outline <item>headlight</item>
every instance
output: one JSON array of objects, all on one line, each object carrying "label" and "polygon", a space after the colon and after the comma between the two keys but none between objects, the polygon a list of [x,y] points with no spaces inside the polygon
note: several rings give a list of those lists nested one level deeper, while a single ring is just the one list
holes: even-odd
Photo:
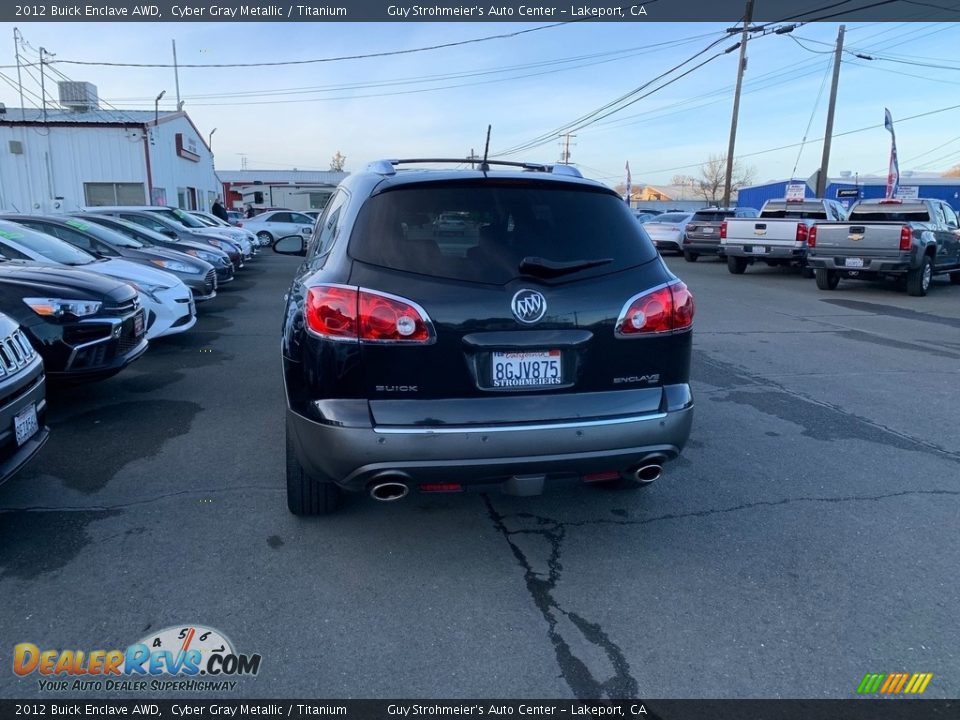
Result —
[{"label": "headlight", "polygon": [[102,306],[101,302],[96,301],[52,298],[23,298],[24,303],[28,305],[35,313],[42,316],[59,318],[69,315],[80,318],[96,314]]},{"label": "headlight", "polygon": [[160,285],[155,285],[144,283],[127,282],[130,285],[139,291],[145,293],[156,302],[161,302],[159,298],[155,294],[156,292],[169,289],[169,287]]},{"label": "headlight", "polygon": [[222,240],[209,236],[204,236],[211,244],[219,248],[223,248],[224,244]]},{"label": "headlight", "polygon": [[168,271],[185,273],[190,274],[200,274],[200,269],[175,260],[170,260],[152,259],[150,262],[160,268]]},{"label": "headlight", "polygon": [[210,263],[216,265],[226,260],[222,256],[200,250],[189,249],[185,251],[187,254]]}]

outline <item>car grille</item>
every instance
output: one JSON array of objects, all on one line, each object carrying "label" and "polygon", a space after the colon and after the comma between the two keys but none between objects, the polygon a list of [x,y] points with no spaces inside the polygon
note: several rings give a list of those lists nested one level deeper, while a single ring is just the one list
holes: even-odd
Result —
[{"label": "car grille", "polygon": [[134,295],[132,299],[126,302],[115,304],[117,305],[103,306],[102,313],[109,316],[119,316],[121,317],[134,312],[140,308],[140,301],[138,296]]},{"label": "car grille", "polygon": [[0,377],[16,374],[20,370],[29,364],[36,353],[27,338],[21,330],[17,329],[10,335],[0,340]]}]

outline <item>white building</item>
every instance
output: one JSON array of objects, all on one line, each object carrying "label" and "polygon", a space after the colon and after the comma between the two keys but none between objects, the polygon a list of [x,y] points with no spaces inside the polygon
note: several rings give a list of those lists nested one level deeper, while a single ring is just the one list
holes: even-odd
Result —
[{"label": "white building", "polygon": [[0,210],[30,213],[72,211],[85,206],[124,204],[166,204],[188,209],[208,209],[222,189],[213,167],[213,156],[203,137],[185,112],[122,111],[98,108],[94,89],[87,103],[75,103],[71,109],[8,108],[0,113]]}]

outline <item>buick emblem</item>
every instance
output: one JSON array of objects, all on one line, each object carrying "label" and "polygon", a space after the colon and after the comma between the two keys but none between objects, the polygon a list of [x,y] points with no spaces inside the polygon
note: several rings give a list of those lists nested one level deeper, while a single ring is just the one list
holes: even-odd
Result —
[{"label": "buick emblem", "polygon": [[546,312],[547,306],[545,298],[540,292],[528,289],[522,289],[515,294],[511,302],[511,308],[516,318],[522,323],[531,324],[535,323],[542,319]]}]

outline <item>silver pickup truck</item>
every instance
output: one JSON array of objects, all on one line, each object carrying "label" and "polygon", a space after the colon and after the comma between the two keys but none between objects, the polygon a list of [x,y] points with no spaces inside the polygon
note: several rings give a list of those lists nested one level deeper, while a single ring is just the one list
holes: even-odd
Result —
[{"label": "silver pickup truck", "polygon": [[834,200],[820,199],[789,200],[779,199],[767,201],[763,206],[758,217],[753,219],[730,219],[721,225],[721,253],[727,256],[728,271],[733,274],[743,274],[748,266],[759,259],[770,266],[797,265],[804,269],[804,274],[813,277],[806,267],[807,241],[809,229],[814,223],[845,219],[846,211],[840,203]]},{"label": "silver pickup truck", "polygon": [[915,296],[925,296],[935,275],[948,273],[953,283],[960,284],[960,232],[957,215],[947,202],[935,199],[895,200],[864,200],[854,205],[846,221],[841,223],[820,223],[813,227],[808,237],[808,263],[814,269],[818,288],[825,290],[835,290],[841,278],[873,280],[890,277],[905,278],[908,294]]}]

